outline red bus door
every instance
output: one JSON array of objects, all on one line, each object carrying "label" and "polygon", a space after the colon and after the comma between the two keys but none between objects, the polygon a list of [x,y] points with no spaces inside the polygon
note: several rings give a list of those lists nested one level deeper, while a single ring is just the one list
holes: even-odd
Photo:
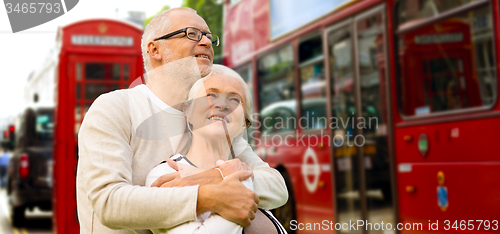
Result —
[{"label": "red bus door", "polygon": [[381,6],[371,11],[357,16],[341,23],[334,25],[327,29],[328,50],[330,57],[330,71],[332,95],[331,107],[332,111],[332,120],[337,122],[332,126],[334,169],[334,174],[336,222],[342,224],[357,223],[359,219],[365,223],[365,228],[356,230],[342,229],[337,231],[343,233],[370,233],[381,228],[372,225],[384,223],[384,229],[388,229],[387,224],[394,225],[395,220],[391,180],[391,160],[389,144],[390,140],[390,120],[388,111],[387,74],[385,35],[385,15]]}]

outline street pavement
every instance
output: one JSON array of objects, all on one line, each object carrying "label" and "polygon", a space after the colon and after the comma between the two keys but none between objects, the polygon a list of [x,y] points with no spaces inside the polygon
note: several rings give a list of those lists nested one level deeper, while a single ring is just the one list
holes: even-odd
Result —
[{"label": "street pavement", "polygon": [[40,211],[37,207],[32,211],[26,211],[26,220],[25,224],[21,227],[12,227],[10,217],[9,209],[8,204],[8,200],[5,189],[0,189],[0,234],[51,234],[51,224],[52,212],[46,212]]}]

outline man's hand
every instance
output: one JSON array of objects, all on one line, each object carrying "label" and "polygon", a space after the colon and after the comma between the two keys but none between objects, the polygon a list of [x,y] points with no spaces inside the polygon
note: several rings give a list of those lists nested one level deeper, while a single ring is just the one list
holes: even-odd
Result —
[{"label": "man's hand", "polygon": [[[151,187],[163,187],[163,185],[173,181],[176,180],[180,179],[180,174],[179,172],[175,172],[175,173],[164,174],[154,181],[151,185]],[[173,186],[166,186],[169,187],[175,187]]]},{"label": "man's hand", "polygon": [[247,179],[252,175],[252,170],[248,170],[244,171],[237,171],[229,175],[221,182],[215,185],[211,184],[200,186],[198,194],[197,215],[207,211],[215,212],[228,220],[239,224],[245,227],[250,225],[252,220],[255,218],[255,214],[259,200],[258,196],[252,191],[244,186],[240,181]]}]

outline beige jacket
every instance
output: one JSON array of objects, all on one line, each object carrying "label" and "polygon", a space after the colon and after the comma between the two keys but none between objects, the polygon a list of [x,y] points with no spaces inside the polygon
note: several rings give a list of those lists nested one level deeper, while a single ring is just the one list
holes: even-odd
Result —
[{"label": "beige jacket", "polygon": [[[185,130],[185,119],[181,112],[172,109],[162,102],[143,84],[132,89],[115,91],[101,96],[96,99],[85,116],[78,136],[79,144],[79,160],[77,174],[77,192],[78,214],[81,234],[93,233],[101,234],[114,233],[150,233],[149,229],[170,228],[182,223],[195,220],[198,186],[175,188],[154,188],[144,187],[144,182],[149,171],[159,163],[175,153],[185,154],[190,144],[188,134],[183,134]],[[259,208],[272,209],[283,205],[289,197],[283,178],[276,170],[271,168],[256,155],[248,145],[236,148],[237,157],[254,170],[254,190],[260,198]]]}]

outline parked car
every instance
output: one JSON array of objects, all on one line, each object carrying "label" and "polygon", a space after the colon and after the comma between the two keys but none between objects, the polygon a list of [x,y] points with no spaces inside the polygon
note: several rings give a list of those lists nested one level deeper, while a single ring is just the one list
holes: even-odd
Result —
[{"label": "parked car", "polygon": [[16,141],[15,148],[9,163],[8,172],[7,194],[9,198],[9,206],[11,215],[11,219],[14,226],[19,226],[23,224],[25,220],[25,210],[37,207],[45,211],[51,210],[52,204],[52,169],[53,147],[53,108],[43,108],[35,109],[27,108],[24,113],[16,132]]}]

